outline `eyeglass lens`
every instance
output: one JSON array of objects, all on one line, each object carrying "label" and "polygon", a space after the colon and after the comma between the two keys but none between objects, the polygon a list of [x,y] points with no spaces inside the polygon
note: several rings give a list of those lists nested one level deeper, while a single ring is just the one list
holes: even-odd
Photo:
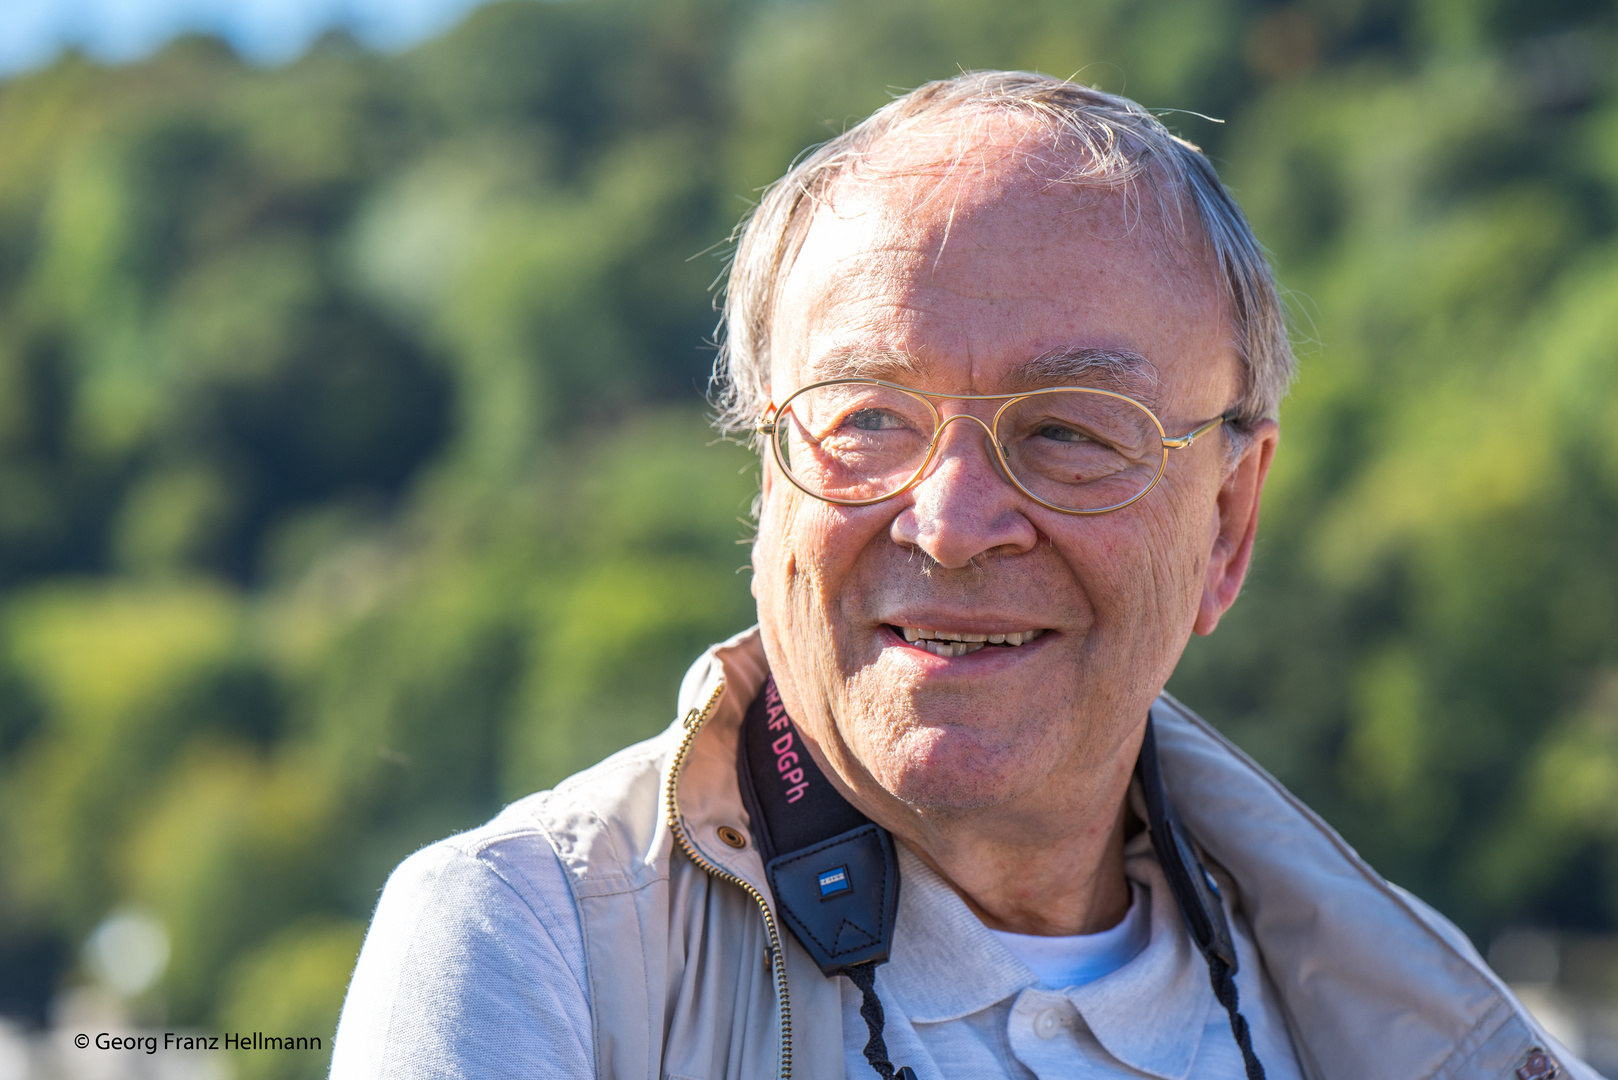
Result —
[{"label": "eyeglass lens", "polygon": [[[1029,492],[1051,505],[1077,511],[1105,509],[1127,503],[1147,489],[1161,470],[1164,458],[1161,430],[1146,409],[1124,399],[1087,391],[1040,392],[1013,402],[999,417],[997,432],[1008,470]],[[784,403],[777,416],[775,438],[780,461],[795,481],[816,495],[841,502],[861,502],[893,494],[911,480],[924,463],[936,428],[933,411],[922,397],[891,388],[863,383],[835,383],[803,390]]]}]

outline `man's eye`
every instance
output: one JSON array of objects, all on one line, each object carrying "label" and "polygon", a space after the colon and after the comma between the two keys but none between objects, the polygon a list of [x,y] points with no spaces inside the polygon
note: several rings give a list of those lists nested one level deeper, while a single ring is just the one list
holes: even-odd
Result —
[{"label": "man's eye", "polygon": [[1037,429],[1036,433],[1039,437],[1053,441],[1067,443],[1097,443],[1096,439],[1079,429],[1062,425],[1048,424]]},{"label": "man's eye", "polygon": [[866,431],[894,430],[903,426],[902,420],[891,412],[877,409],[864,409],[851,414],[845,423],[856,429]]}]

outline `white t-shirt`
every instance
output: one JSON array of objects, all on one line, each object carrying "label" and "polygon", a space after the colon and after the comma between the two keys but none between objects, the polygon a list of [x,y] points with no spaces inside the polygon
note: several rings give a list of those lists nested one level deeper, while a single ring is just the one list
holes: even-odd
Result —
[{"label": "white t-shirt", "polygon": [[1092,934],[1064,936],[1025,935],[986,928],[1007,950],[1037,976],[1043,988],[1057,990],[1086,985],[1113,973],[1126,965],[1145,949],[1150,939],[1150,904],[1141,885],[1131,881],[1131,902],[1125,917],[1114,927]]}]

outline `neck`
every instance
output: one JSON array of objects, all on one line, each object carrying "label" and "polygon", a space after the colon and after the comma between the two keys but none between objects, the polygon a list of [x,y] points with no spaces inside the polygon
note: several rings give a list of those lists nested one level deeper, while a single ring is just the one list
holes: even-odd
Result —
[{"label": "neck", "polygon": [[1035,935],[1065,935],[1097,933],[1115,926],[1127,913],[1131,896],[1123,870],[1127,815],[1122,799],[1107,821],[1044,845],[1008,844],[1005,839],[978,831],[935,830],[924,839],[901,836],[902,840],[953,888],[984,924],[996,930]]}]

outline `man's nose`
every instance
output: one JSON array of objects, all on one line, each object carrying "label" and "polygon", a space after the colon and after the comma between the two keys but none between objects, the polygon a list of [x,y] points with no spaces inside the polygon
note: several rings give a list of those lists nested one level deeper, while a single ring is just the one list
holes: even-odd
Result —
[{"label": "man's nose", "polygon": [[993,448],[991,430],[982,420],[967,413],[946,417],[938,436],[938,448],[923,477],[906,493],[908,503],[895,518],[890,532],[894,541],[920,549],[945,568],[963,568],[979,555],[990,553],[1015,554],[1030,550],[1038,540],[1037,528],[1023,513],[1030,501],[1004,476]]}]

